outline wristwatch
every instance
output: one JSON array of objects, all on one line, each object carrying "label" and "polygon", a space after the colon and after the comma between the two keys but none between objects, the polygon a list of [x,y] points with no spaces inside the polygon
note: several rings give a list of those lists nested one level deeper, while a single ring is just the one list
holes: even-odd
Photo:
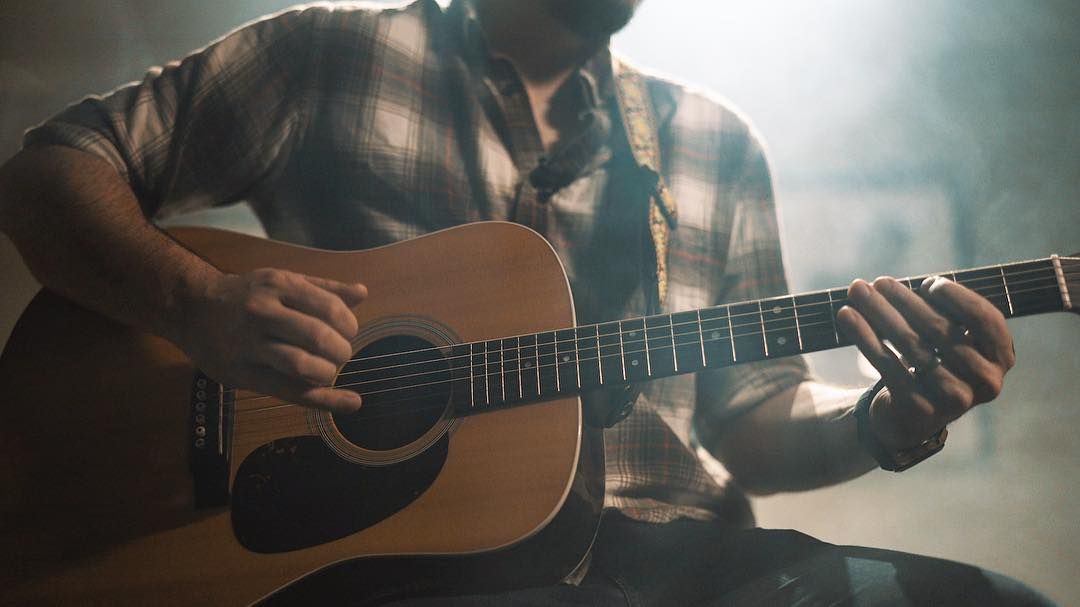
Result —
[{"label": "wristwatch", "polygon": [[862,395],[858,401],[853,412],[856,419],[858,436],[860,443],[885,471],[900,472],[910,468],[942,450],[945,444],[948,433],[945,427],[916,446],[898,451],[889,450],[879,442],[870,425],[870,406],[873,400],[885,386],[884,380],[880,380]]}]

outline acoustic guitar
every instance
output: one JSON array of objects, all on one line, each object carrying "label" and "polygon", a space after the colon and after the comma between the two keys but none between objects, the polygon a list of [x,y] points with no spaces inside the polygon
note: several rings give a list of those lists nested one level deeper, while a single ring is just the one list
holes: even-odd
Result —
[{"label": "acoustic guitar", "polygon": [[[360,392],[365,402],[356,414],[342,415],[303,408],[266,396],[221,385],[198,370],[172,343],[113,322],[45,290],[38,294],[19,320],[0,359],[4,424],[0,428],[0,604],[303,604],[316,588],[341,585],[335,600],[361,605],[429,593],[477,592],[556,582],[574,569],[589,551],[603,501],[603,457],[599,432],[585,422],[579,396],[656,378],[849,345],[836,327],[835,313],[847,301],[844,288],[577,327],[568,280],[555,252],[541,236],[517,224],[490,222],[465,225],[385,247],[356,252],[329,252],[203,228],[174,229],[171,236],[226,272],[275,267],[368,285],[372,295],[361,307],[353,358],[340,370],[335,385]],[[1008,317],[1071,310],[1080,286],[1080,257],[1055,257],[943,274],[985,296]]]}]

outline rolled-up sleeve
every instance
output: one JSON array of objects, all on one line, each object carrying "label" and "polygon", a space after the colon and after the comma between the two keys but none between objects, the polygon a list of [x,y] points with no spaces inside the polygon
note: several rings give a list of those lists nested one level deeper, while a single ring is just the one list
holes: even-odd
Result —
[{"label": "rolled-up sleeve", "polygon": [[[728,235],[726,262],[718,279],[721,286],[716,304],[755,300],[789,293],[784,267],[777,214],[768,162],[757,137],[748,128],[736,162],[730,164],[730,188],[727,192],[732,210],[729,230],[719,229],[718,233]],[[802,355],[779,359],[742,364],[701,372],[698,377],[694,423],[694,430],[699,442],[707,447],[713,444],[727,422],[771,397],[810,378],[810,372]]]},{"label": "rolled-up sleeve", "polygon": [[309,67],[316,52],[312,33],[316,10],[291,10],[245,25],[180,61],[150,70],[143,80],[122,87],[106,95],[86,98],[26,133],[23,146],[62,145],[86,151],[109,162],[131,186],[148,217],[238,200],[273,176],[286,152],[301,134],[311,78]]}]

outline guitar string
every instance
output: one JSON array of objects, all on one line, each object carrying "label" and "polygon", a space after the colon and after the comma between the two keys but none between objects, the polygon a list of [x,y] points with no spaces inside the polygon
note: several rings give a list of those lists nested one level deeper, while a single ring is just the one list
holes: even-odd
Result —
[{"label": "guitar string", "polygon": [[[1035,273],[1042,273],[1046,275],[1032,279],[1003,282],[999,275],[972,278],[954,282],[978,292],[980,287],[971,286],[984,281],[992,283],[986,286],[997,290],[997,285],[1001,285],[1001,296],[1005,294],[1006,290],[1012,294],[1013,290],[1008,285],[1021,285],[1042,280],[1056,280],[1055,270],[1051,267],[1043,267],[1011,272],[1012,277]],[[847,292],[842,288],[835,288],[790,295],[786,295],[742,302],[735,302],[702,308],[702,311],[736,307],[744,305],[764,304],[768,302],[787,300],[792,300],[796,298],[842,291]],[[361,357],[349,359],[346,364],[357,362],[365,362],[376,359],[417,353],[438,351],[451,346],[434,346],[413,350]],[[783,306],[784,309],[793,308],[802,308],[828,305],[845,304],[848,300],[846,296],[841,299],[835,299],[830,302],[807,303]],[[617,321],[611,321],[585,326],[597,326],[615,324],[621,322],[633,322],[645,319],[645,316]],[[758,316],[759,312],[748,312],[731,315],[732,319],[747,316]],[[995,269],[996,266],[984,268],[979,268],[972,270],[961,270],[960,273]],[[529,337],[539,333],[530,333],[517,336],[509,336],[500,339],[513,339],[517,337]],[[909,277],[896,280],[900,282],[909,282],[922,277]],[[565,328],[541,333],[572,330],[575,328]],[[1019,262],[1030,263],[1049,262],[1049,259],[1032,262]],[[955,273],[945,272],[936,276],[944,276]],[[566,343],[573,340],[563,340],[554,343]],[[452,344],[456,346],[469,345],[465,344]],[[485,343],[483,340],[471,343]],[[1080,273],[1080,267],[1076,272]]]},{"label": "guitar string", "polygon": [[[602,334],[598,333],[541,343],[521,345],[519,340],[517,345],[507,347],[500,344],[496,349],[488,349],[488,344],[492,342],[501,342],[517,339],[514,337],[445,346],[441,348],[430,348],[393,353],[379,356],[383,357],[396,355],[401,356],[437,350],[459,348],[476,344],[484,344],[483,352],[474,352],[435,358],[424,361],[409,361],[367,369],[344,370],[338,374],[337,378],[360,374],[383,372],[391,369],[445,361],[455,361],[479,356],[483,357],[496,351],[519,350],[537,345],[543,347],[571,344],[617,336],[619,332]],[[695,319],[683,322],[673,322],[655,327],[647,327],[653,331],[665,331],[668,335],[650,336],[649,340],[670,338],[673,331],[677,335],[689,335],[698,331],[678,333],[675,329],[700,326],[707,322],[717,322],[727,324],[728,315],[699,320]],[[769,312],[780,313],[791,311],[793,316],[797,315],[811,317],[821,312],[805,312],[805,309],[826,306],[847,305],[845,300],[830,301],[782,306],[774,306]],[[765,316],[765,310],[758,312],[741,313],[730,315],[731,319],[752,316],[757,319],[747,323],[732,324],[732,329],[758,325],[762,322],[767,324],[791,320],[791,317],[771,318]],[[988,299],[992,297],[1003,299],[1012,294],[1024,294],[1025,290],[1008,291],[1002,290],[998,293],[991,294],[984,289],[980,294]],[[604,325],[615,324],[620,321],[612,322],[547,332],[554,333]],[[645,332],[647,328],[635,328],[620,331],[624,335]],[[353,359],[344,365],[342,369],[349,369],[351,363],[373,359],[374,357]],[[1041,279],[1021,281],[1016,284],[1031,283]],[[671,314],[672,317],[679,314],[694,313],[690,311]],[[412,375],[394,376],[394,378],[404,378]],[[1045,285],[1040,288],[1048,288],[1053,285]],[[532,337],[539,334],[528,334]]]},{"label": "guitar string", "polygon": [[[384,372],[390,369],[428,364],[435,364],[461,360],[477,357],[484,357],[495,352],[486,350],[486,342],[473,342],[477,343],[485,343],[485,351],[481,353],[464,354],[437,358],[421,361],[410,361],[402,363],[369,369],[346,371],[339,374],[337,378],[364,373],[373,373]],[[796,320],[787,317],[770,319],[766,318],[760,312],[730,315],[732,319],[742,316],[756,316],[759,320],[747,323],[733,324],[728,332],[733,333],[735,328],[756,327],[763,323],[772,324],[771,330],[797,329],[806,323],[797,322],[793,325],[775,326],[775,323]],[[556,350],[553,354],[562,354],[557,351],[559,344],[566,344],[579,343],[583,340],[594,340],[604,337],[608,337],[616,334],[607,334],[603,335],[590,335],[544,343],[529,344],[525,346],[512,347],[508,350],[520,350],[524,348],[541,347],[546,349],[553,346]],[[674,327],[702,326],[701,331],[705,330],[704,325],[696,320],[678,323],[652,328],[656,331],[663,331],[664,334],[654,337],[648,337],[649,340],[671,340]],[[388,381],[396,379],[402,379],[418,375],[423,375],[434,371],[424,371],[410,374],[379,378],[346,384],[338,387],[362,385],[376,381]],[[645,328],[635,328],[621,333],[633,335],[639,332],[646,334]],[[415,350],[395,354],[402,356],[423,351],[441,350],[437,348],[433,349]],[[704,322],[717,322],[726,323],[727,316],[701,321]],[[837,302],[823,302],[819,304],[804,304],[805,307],[827,305],[835,305]],[[1022,295],[1029,291],[1023,290],[1010,291],[1010,294]],[[470,363],[469,368],[483,366],[484,362]],[[1057,287],[1053,285],[1045,285],[1037,290],[1046,290]],[[645,338],[639,340],[635,337],[629,341],[635,343],[644,342]],[[673,333],[677,335],[688,335],[699,331]],[[264,397],[248,397],[240,400],[252,400]],[[459,347],[466,344],[455,344],[444,348]],[[798,306],[792,307],[787,308],[797,312]],[[1004,297],[1006,292],[1002,291],[999,297]]]},{"label": "guitar string", "polygon": [[[415,390],[419,388],[443,384],[468,381],[468,378],[459,378],[455,379],[445,380],[409,385],[368,393],[369,396],[380,393],[384,393],[405,390]],[[520,368],[516,370],[504,371],[501,373],[516,373],[520,376],[525,373],[531,375],[543,368],[556,368],[556,373],[559,365],[575,364],[575,362],[560,362],[556,361],[555,363],[547,363],[530,368],[526,371],[522,371]],[[396,403],[414,399],[427,395],[438,393],[438,391],[429,391],[426,393],[414,394],[407,398],[371,403],[365,406],[369,407],[383,407]],[[282,404],[273,406],[256,409],[237,409],[236,414],[259,413],[279,409],[293,407],[297,406],[283,401]],[[579,360],[584,362],[599,361],[598,365],[603,364],[602,359],[619,357],[624,355],[618,353],[612,354],[601,354],[597,357],[590,357]],[[704,340],[700,343],[707,344],[715,342],[730,342],[732,338],[731,336],[721,338]],[[669,344],[667,347],[657,347],[655,351],[672,350],[672,356],[678,356],[674,352],[678,349],[679,345],[673,348]],[[760,332],[742,334],[740,335],[735,335],[736,340],[740,337],[754,337],[764,334]],[[683,344],[684,347],[697,348],[698,342],[696,341],[692,344]],[[646,350],[635,350],[626,353],[629,354],[640,354]],[[497,371],[490,373],[484,374],[485,381],[488,376],[501,374]],[[529,396],[539,399],[543,397],[541,388],[541,394]],[[830,323],[812,323],[817,325],[832,324]],[[253,399],[238,399],[236,402]],[[490,407],[494,405],[481,405],[481,407]],[[365,417],[369,419],[376,416],[369,415]],[[448,373],[448,370],[443,370],[442,373]],[[341,388],[347,387],[346,385],[336,387]],[[421,410],[415,407],[412,411]],[[446,405],[438,405],[438,407],[443,407]],[[402,414],[408,413],[406,412],[399,412]],[[789,330],[795,327],[788,327]],[[646,376],[640,379],[647,379]],[[399,413],[390,413],[395,415]]]},{"label": "guitar string", "polygon": [[[768,334],[768,329],[764,332],[754,331],[741,334],[735,334],[734,338],[743,337],[757,336]],[[256,396],[237,399],[237,402],[274,398],[267,396]],[[485,366],[483,362],[480,362],[467,366],[456,367],[463,370],[467,368],[471,371],[476,368]],[[811,327],[834,323],[830,317],[830,321],[826,322],[805,324],[801,323],[799,326]],[[782,327],[773,327],[773,331],[796,329],[796,325],[786,325]],[[333,387],[340,388],[346,388],[370,382],[356,382],[358,383],[342,384]],[[381,378],[372,381],[391,381],[397,379],[401,379],[407,376],[392,376],[394,377]],[[437,363],[448,359],[436,359],[432,360],[417,362],[412,364],[426,364]],[[665,335],[654,338],[650,338],[650,341],[657,340],[670,340],[671,335]],[[738,327],[758,327],[760,323],[746,323]],[[563,353],[553,351],[549,353],[545,352],[542,356],[556,356]],[[720,340],[727,341],[732,338],[732,332],[727,330],[727,337],[720,338]],[[628,343],[637,344],[643,344],[645,339],[634,339]],[[1044,287],[1038,290],[1049,290],[1056,287],[1056,285]],[[631,354],[645,352],[645,350],[630,351]],[[416,374],[419,375],[424,375],[432,373],[433,371]],[[549,344],[540,344],[546,348],[553,345]],[[567,362],[560,363],[556,362],[555,364],[571,364]],[[574,340],[564,340],[564,343],[568,343]],[[715,332],[717,329],[710,329],[710,332]],[[593,339],[592,335],[584,339]],[[1025,293],[1028,291],[1022,291],[1017,294]],[[774,320],[769,322],[775,323],[778,321]],[[459,358],[468,358],[468,356],[464,356]],[[727,328],[723,328],[719,330],[724,330]],[[488,364],[492,364],[489,360]]]},{"label": "guitar string", "polygon": [[[478,356],[485,356],[493,351],[487,347],[490,342],[505,342],[516,337],[508,337],[497,340],[489,340],[431,348],[426,348],[361,358],[349,360],[342,368],[347,369],[351,367],[351,363],[364,362],[378,357],[399,356],[457,348],[479,344],[484,345],[483,352],[465,353],[431,359],[427,361],[407,361],[395,364],[369,369],[345,370],[338,374],[338,378],[351,375],[380,372],[395,368],[413,366],[427,362],[444,361],[453,361]],[[832,300],[834,301],[782,306],[774,306],[771,311],[776,311],[780,313],[791,310],[795,315],[802,312],[809,316],[815,313],[806,313],[805,309],[825,306],[846,305],[846,300]],[[566,339],[558,339],[538,345],[546,347],[550,345],[558,346],[588,340],[606,337],[617,336],[618,332],[605,334],[577,336]],[[773,323],[786,319],[768,318],[764,316],[763,311],[735,314],[729,315],[732,319],[749,316],[753,316],[759,319],[746,323],[735,324],[732,328],[758,325],[763,318],[765,323]],[[650,327],[654,331],[665,331],[669,329],[682,328],[701,324],[695,319],[684,322],[670,323],[666,326]],[[553,333],[578,329],[618,323],[619,321],[610,322],[548,332]],[[1006,298],[1008,294],[1003,288],[1000,293],[990,294],[984,291],[983,296]],[[706,319],[701,322],[727,322],[728,315],[721,317]],[[635,327],[628,330],[624,329],[620,332],[624,334],[633,334],[639,331],[645,331],[644,327],[639,329]],[[527,344],[523,347],[518,340],[518,345],[508,347],[512,350],[531,347],[535,344]],[[1017,284],[1030,283],[1034,280],[1017,282]],[[500,344],[497,349],[502,350],[507,348]],[[660,336],[655,339],[662,339],[670,336]],[[529,338],[539,334],[529,334]],[[1021,294],[1022,290],[1015,293]]]}]

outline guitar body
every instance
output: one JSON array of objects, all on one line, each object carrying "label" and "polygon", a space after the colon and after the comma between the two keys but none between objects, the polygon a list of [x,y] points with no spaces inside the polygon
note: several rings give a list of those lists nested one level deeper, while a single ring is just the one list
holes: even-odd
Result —
[{"label": "guitar body", "polygon": [[[257,601],[300,603],[318,596],[319,588],[335,587],[334,601],[372,605],[385,598],[436,592],[479,592],[558,581],[579,563],[591,544],[603,499],[603,455],[598,433],[585,426],[577,397],[463,417],[437,416],[430,429],[397,443],[376,448],[353,446],[333,416],[246,393],[216,392],[172,343],[122,326],[43,290],[21,317],[0,360],[0,385],[5,421],[0,430],[0,546],[0,604],[249,604]],[[359,252],[327,252],[206,229],[177,229],[172,235],[218,267],[233,273],[270,266],[367,285],[371,296],[357,309],[361,330],[353,347],[363,353],[394,337],[444,348],[448,345],[574,326],[573,304],[564,271],[551,247],[532,231],[511,223],[465,225],[395,245]],[[192,465],[199,400],[209,398],[210,409],[231,399],[235,415],[221,419],[222,435],[210,427],[204,446],[222,461],[230,499],[218,502],[198,496]],[[219,454],[212,438],[227,435]]]}]

